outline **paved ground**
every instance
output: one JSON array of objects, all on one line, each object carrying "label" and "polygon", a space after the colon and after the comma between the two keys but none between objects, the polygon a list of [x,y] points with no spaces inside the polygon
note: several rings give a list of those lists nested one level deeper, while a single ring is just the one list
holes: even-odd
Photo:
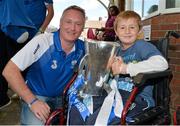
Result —
[{"label": "paved ground", "polygon": [[[17,125],[21,124],[19,122],[20,118],[19,120],[20,114],[20,105],[19,98],[13,98],[12,101],[12,103],[8,106],[5,108],[0,110],[0,125]],[[13,94],[13,93],[10,89],[9,91],[9,96],[12,96]]]}]

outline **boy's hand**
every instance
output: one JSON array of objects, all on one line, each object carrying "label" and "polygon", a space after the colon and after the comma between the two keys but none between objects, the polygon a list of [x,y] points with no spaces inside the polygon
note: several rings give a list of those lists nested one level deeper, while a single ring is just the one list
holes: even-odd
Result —
[{"label": "boy's hand", "polygon": [[115,61],[116,60],[116,56],[113,56],[109,58],[106,69],[109,70],[113,69],[112,68],[112,65]]},{"label": "boy's hand", "polygon": [[128,65],[124,63],[121,57],[116,57],[113,63],[112,64],[112,71],[114,75],[121,74],[126,74],[127,72],[126,73],[127,66]]}]

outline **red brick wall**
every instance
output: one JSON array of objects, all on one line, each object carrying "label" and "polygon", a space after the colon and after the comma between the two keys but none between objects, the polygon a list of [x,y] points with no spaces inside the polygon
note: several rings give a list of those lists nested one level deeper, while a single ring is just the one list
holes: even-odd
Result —
[{"label": "red brick wall", "polygon": [[[173,79],[172,79],[170,87],[171,87],[171,106],[174,110],[179,103],[180,106],[180,39],[175,39],[171,37],[170,39],[169,56],[170,62],[169,60],[170,66],[171,70],[172,68],[173,74]],[[159,39],[164,36],[166,32],[170,30],[174,30],[180,33],[180,13],[176,14],[169,14],[159,15],[143,21],[143,25],[151,25],[151,38],[152,40],[157,39]]]}]

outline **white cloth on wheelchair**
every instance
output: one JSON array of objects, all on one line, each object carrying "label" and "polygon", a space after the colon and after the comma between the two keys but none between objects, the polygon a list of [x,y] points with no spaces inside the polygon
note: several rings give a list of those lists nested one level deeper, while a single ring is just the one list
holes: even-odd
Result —
[{"label": "white cloth on wheelchair", "polygon": [[95,126],[103,125],[107,125],[108,123],[109,116],[110,116],[113,105],[115,102],[114,111],[115,115],[120,118],[121,116],[121,115],[123,108],[123,103],[122,98],[117,88],[117,81],[114,79],[113,79],[110,84],[110,85],[112,89],[112,90],[106,97],[100,110],[95,123]]}]

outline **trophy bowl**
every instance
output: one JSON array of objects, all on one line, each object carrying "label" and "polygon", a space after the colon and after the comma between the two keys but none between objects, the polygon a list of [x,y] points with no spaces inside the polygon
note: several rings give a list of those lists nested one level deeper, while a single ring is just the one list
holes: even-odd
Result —
[{"label": "trophy bowl", "polygon": [[80,94],[80,96],[83,95],[99,96],[102,95],[103,85],[107,80],[109,76],[110,72],[110,70],[108,67],[108,63],[110,59],[111,58],[116,55],[118,48],[120,45],[120,44],[116,42],[102,41],[97,41],[89,39],[86,39],[85,42],[85,47],[86,53],[84,57],[82,59],[79,66],[79,74],[83,74],[85,78],[85,82],[81,89],[79,90]]}]

